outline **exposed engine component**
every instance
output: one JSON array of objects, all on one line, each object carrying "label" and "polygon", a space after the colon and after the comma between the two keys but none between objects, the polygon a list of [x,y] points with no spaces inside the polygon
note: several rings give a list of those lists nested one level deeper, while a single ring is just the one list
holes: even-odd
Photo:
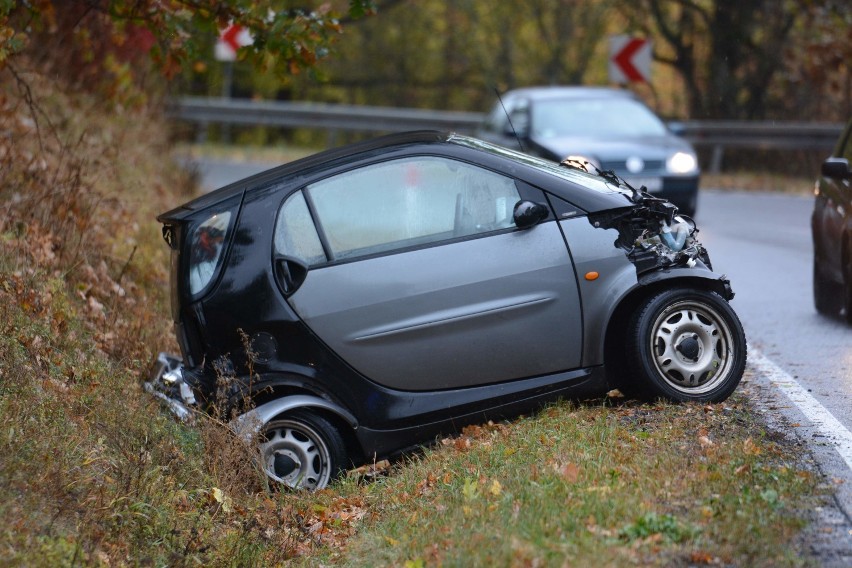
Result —
[{"label": "exposed engine component", "polygon": [[679,215],[677,207],[665,199],[656,198],[647,192],[645,187],[635,188],[609,170],[600,170],[589,160],[581,156],[569,156],[559,164],[565,167],[595,174],[624,191],[630,191],[629,199],[636,205],[629,208],[606,212],[588,217],[594,227],[615,228],[620,235],[614,244],[627,252],[627,256],[636,267],[638,274],[672,266],[695,266],[699,261],[712,271],[712,266],[707,251],[696,238],[698,231],[694,220],[685,215]]},{"label": "exposed engine component", "polygon": [[638,275],[651,270],[676,266],[695,266],[699,260],[712,270],[708,253],[696,238],[698,231],[694,222],[690,217],[678,214],[675,206],[664,200],[648,197],[641,204],[618,212],[609,212],[590,219],[594,226],[604,228],[613,228],[618,231],[619,237],[614,244],[626,251],[628,257],[636,266]]},{"label": "exposed engine component", "polygon": [[635,241],[635,247],[627,254],[635,264],[639,273],[649,269],[674,265],[685,265],[691,267],[696,266],[698,259],[711,269],[709,257],[705,249],[695,237],[697,230],[693,221],[688,216],[674,216],[674,222],[670,224],[665,221],[660,221],[660,228],[656,233],[647,231]]}]

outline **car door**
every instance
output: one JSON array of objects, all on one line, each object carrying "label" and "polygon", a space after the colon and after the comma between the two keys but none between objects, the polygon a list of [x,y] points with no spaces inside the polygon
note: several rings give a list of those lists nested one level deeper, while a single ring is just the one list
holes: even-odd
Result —
[{"label": "car door", "polygon": [[582,321],[574,268],[556,222],[545,222],[524,231],[515,228],[511,212],[520,195],[513,178],[446,157],[416,156],[371,164],[309,185],[285,201],[276,228],[276,262],[306,267],[299,286],[279,286],[291,307],[322,341],[364,376],[389,388],[404,390],[447,389],[501,382],[580,367],[582,349]]}]

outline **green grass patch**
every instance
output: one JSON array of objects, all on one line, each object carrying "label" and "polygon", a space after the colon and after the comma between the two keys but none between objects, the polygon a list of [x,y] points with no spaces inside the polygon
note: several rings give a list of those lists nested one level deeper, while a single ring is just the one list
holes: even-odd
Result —
[{"label": "green grass patch", "polygon": [[[510,423],[468,428],[461,438],[445,440],[436,448],[391,469],[390,475],[367,484],[352,476],[320,499],[323,509],[314,514],[318,546],[304,562],[311,565],[337,561],[352,566],[451,565],[628,565],[704,564],[797,566],[803,563],[790,541],[804,525],[801,513],[815,489],[815,477],[789,463],[787,449],[768,438],[741,398],[724,405],[559,404],[534,417]],[[333,511],[351,502],[361,504],[364,520],[342,549]]]}]

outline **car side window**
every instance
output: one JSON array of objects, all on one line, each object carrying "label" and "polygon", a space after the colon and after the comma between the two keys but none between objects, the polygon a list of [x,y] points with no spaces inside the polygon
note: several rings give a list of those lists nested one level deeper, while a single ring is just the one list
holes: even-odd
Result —
[{"label": "car side window", "polygon": [[484,169],[451,159],[436,157],[415,157],[382,162],[344,173],[308,186],[306,190],[334,260],[351,258],[514,227],[513,208],[520,198],[513,179]]},{"label": "car side window", "polygon": [[302,192],[298,191],[289,197],[284,203],[278,216],[274,234],[274,245],[276,254],[301,260],[310,266],[323,262],[327,260],[319,237]]}]

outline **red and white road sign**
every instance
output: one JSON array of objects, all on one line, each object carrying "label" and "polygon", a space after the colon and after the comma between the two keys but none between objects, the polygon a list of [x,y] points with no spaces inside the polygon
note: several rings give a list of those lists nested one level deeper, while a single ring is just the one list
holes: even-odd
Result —
[{"label": "red and white road sign", "polygon": [[237,24],[231,24],[221,32],[215,47],[215,59],[222,61],[235,61],[237,54],[238,48],[253,44],[253,38],[248,30]]},{"label": "red and white road sign", "polygon": [[610,37],[609,78],[611,82],[623,84],[633,82],[650,82],[650,77],[652,54],[652,44],[649,39],[633,37],[626,35],[619,35]]}]

